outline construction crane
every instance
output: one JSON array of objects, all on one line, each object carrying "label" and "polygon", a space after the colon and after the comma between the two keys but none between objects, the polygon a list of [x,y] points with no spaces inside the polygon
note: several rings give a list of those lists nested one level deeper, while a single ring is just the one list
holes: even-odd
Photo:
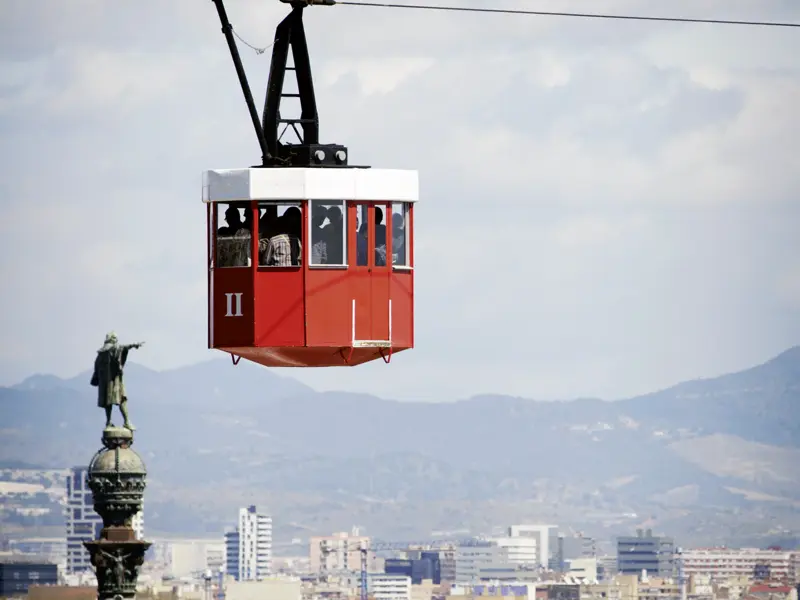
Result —
[{"label": "construction crane", "polygon": [[225,588],[224,584],[225,580],[225,571],[223,567],[220,567],[218,573],[218,582],[217,591],[215,595],[215,600],[225,600]]},{"label": "construction crane", "polygon": [[332,544],[329,540],[325,540],[320,543],[320,551],[322,559],[321,569],[327,571],[328,569],[328,555],[334,552],[342,552],[347,553],[357,550],[360,552],[360,600],[368,600],[368,555],[371,548],[368,542],[363,541],[351,546],[346,541],[342,544]]},{"label": "construction crane", "polygon": [[355,551],[360,552],[360,600],[368,600],[368,557],[370,551],[374,552],[398,550],[405,550],[412,546],[432,547],[451,546],[469,546],[474,547],[489,543],[481,538],[469,538],[458,540],[436,540],[401,542],[379,542],[371,543],[367,541],[361,541],[350,544],[345,540],[338,544],[327,540],[320,541],[320,551],[322,559],[321,569],[327,571],[327,559],[328,555],[335,552],[342,552],[347,553]]}]

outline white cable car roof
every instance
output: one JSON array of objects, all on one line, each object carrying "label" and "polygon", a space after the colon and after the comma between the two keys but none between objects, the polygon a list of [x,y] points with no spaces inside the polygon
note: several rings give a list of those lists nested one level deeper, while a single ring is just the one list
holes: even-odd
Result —
[{"label": "white cable car roof", "polygon": [[331,200],[413,202],[419,201],[419,174],[416,170],[344,168],[289,168],[274,167],[270,168],[219,169],[203,171],[203,202],[224,202],[258,200]]}]

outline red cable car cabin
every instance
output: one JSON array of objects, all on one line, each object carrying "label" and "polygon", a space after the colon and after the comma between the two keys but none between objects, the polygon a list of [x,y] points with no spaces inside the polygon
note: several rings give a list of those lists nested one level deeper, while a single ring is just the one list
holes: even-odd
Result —
[{"label": "red cable car cabin", "polygon": [[347,168],[255,168],[205,171],[204,175],[204,200],[207,204],[208,232],[209,347],[230,353],[236,363],[242,357],[265,366],[288,367],[353,366],[382,357],[387,364],[393,354],[413,347],[413,263],[413,205],[418,199],[418,175],[417,171]]}]

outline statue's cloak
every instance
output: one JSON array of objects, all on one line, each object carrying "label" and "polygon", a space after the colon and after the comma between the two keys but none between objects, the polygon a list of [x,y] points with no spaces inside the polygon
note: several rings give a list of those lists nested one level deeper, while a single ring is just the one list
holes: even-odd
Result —
[{"label": "statue's cloak", "polygon": [[111,343],[107,343],[98,351],[94,366],[94,371],[90,384],[98,388],[98,407],[105,408],[116,405],[127,399],[123,379],[123,368],[127,359],[129,347]]}]

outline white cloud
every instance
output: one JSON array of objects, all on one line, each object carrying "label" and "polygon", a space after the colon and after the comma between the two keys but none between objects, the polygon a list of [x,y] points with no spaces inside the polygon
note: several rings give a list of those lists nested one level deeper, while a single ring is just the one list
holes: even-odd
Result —
[{"label": "white cloud", "polygon": [[330,86],[334,85],[345,75],[353,72],[357,75],[361,91],[364,95],[369,96],[375,94],[384,95],[390,93],[410,77],[431,68],[436,62],[430,57],[404,57],[400,56],[375,59],[341,60],[333,64],[328,64],[326,69],[321,73],[321,81],[323,85]]},{"label": "white cloud", "polygon": [[613,220],[603,217],[585,216],[567,220],[555,229],[553,237],[556,243],[563,246],[588,246],[611,243],[635,228],[643,226],[646,222],[642,217],[620,218]]},{"label": "white cloud", "polygon": [[[395,396],[440,399],[496,390],[529,396],[622,395],[754,363],[800,340],[796,271],[800,158],[800,41],[778,30],[678,26],[315,7],[306,13],[324,141],[348,144],[354,162],[420,169],[424,195],[417,212],[417,350],[396,356],[392,365],[292,373],[321,387],[355,389]],[[213,6],[190,0],[114,5],[96,1],[12,0],[0,7],[0,187],[2,263],[0,381],[12,382],[35,370],[69,374],[84,369],[106,329],[149,342],[138,358],[153,366],[167,367],[205,358],[205,214],[199,198],[201,170],[254,163],[259,154]],[[287,7],[277,2],[229,0],[229,13],[238,33],[255,46],[267,46]],[[800,19],[794,2],[719,2],[670,4],[670,14]],[[269,58],[241,48],[257,102],[262,103]],[[597,11],[643,12],[640,2],[598,2]],[[542,9],[584,10],[582,2],[541,2]]]},{"label": "white cloud", "polygon": [[794,311],[800,310],[800,267],[794,265],[789,267],[786,271],[778,275],[776,288],[778,304],[785,310]]}]

